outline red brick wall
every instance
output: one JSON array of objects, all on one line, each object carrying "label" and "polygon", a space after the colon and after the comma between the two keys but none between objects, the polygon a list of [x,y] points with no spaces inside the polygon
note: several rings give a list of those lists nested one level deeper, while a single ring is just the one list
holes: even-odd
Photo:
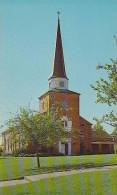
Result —
[{"label": "red brick wall", "polygon": [[[65,93],[55,92],[50,92],[49,95],[49,107],[53,106],[51,105],[57,102],[59,103],[59,115],[61,116],[66,115],[70,118],[72,119],[73,123],[73,127],[78,129],[79,127],[79,95],[72,93],[73,94],[69,93],[67,93],[63,92]],[[64,110],[61,105],[61,104],[63,100],[67,101],[68,103],[68,110],[67,108],[64,112]],[[54,97],[53,99],[50,97]]]},{"label": "red brick wall", "polygon": [[81,149],[81,153],[91,153],[92,152],[91,137],[91,133],[92,129],[91,131],[91,125],[84,124],[84,126],[81,126],[80,131],[80,139]]},{"label": "red brick wall", "polygon": [[[50,109],[54,103],[55,106],[56,104],[58,108],[58,113],[60,117],[65,116],[67,116],[71,121],[72,119],[72,128],[78,131],[79,134],[79,94],[70,92],[69,93],[67,92],[48,92],[47,95],[43,96],[42,95],[41,101],[47,99],[48,99],[47,96],[49,96],[49,106],[47,107]],[[73,155],[80,153],[80,141],[78,138],[78,141],[74,140],[72,140],[72,154],[75,154]],[[65,110],[62,106],[62,102],[65,101],[68,103],[68,108],[66,109]],[[57,146],[55,146],[55,151],[57,151]],[[44,110],[46,110],[45,108]]]},{"label": "red brick wall", "polygon": [[110,144],[105,142],[106,143],[102,142],[103,143],[99,142],[101,143],[96,142],[98,143],[92,144],[92,152],[95,154],[105,154],[114,153],[114,144]]},{"label": "red brick wall", "polygon": [[87,120],[82,117],[80,117],[80,138],[81,150],[81,154],[84,153],[92,153],[92,147],[91,143],[92,139],[92,124],[87,121]]},{"label": "red brick wall", "polygon": [[[74,93],[66,93],[50,92],[49,96],[50,96],[50,104],[49,108],[50,107],[55,103],[58,102],[59,108],[60,106],[59,110],[59,114],[62,118],[62,116],[66,116],[72,120],[72,128],[78,131],[79,134],[79,95]],[[71,149],[72,155],[76,155],[80,153],[80,142],[79,138],[76,142],[76,140],[72,140],[72,145]],[[68,109],[64,111],[64,110],[61,105],[61,103],[64,99],[67,103],[68,101]],[[52,97],[54,97],[54,100],[51,98]]]}]

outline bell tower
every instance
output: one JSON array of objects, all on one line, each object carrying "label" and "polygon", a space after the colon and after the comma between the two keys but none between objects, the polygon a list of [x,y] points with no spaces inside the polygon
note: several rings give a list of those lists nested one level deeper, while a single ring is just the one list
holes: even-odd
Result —
[{"label": "bell tower", "polygon": [[58,11],[58,24],[57,28],[56,43],[54,59],[53,65],[53,69],[52,76],[48,79],[49,81],[49,90],[59,89],[60,90],[67,90],[68,88],[68,79],[66,75],[66,73],[64,59],[63,49],[62,42],[61,34],[60,23],[59,14],[60,14]]}]

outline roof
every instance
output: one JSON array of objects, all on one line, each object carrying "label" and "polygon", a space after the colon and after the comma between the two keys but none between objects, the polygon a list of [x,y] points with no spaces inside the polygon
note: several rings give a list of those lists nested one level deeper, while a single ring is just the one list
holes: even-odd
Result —
[{"label": "roof", "polygon": [[102,129],[98,130],[93,129],[92,132],[92,136],[95,137],[112,137],[107,131],[103,130]]},{"label": "roof", "polygon": [[82,123],[88,123],[86,124],[92,125],[92,123],[91,123],[87,120],[81,116],[80,117],[80,125],[84,124]]},{"label": "roof", "polygon": [[99,130],[94,130],[93,128],[92,133],[92,142],[96,142],[94,143],[99,142],[103,142],[107,143],[108,141],[113,142],[113,137],[106,131],[101,129]]},{"label": "roof", "polygon": [[46,92],[38,98],[40,99],[48,94],[52,92],[55,92],[58,93],[56,92],[60,93],[64,93],[73,94],[71,93],[79,95],[81,94],[67,89],[52,89],[54,90],[50,90]]},{"label": "roof", "polygon": [[61,34],[60,23],[59,16],[58,19],[58,25],[57,29],[56,44],[55,52],[54,61],[53,72],[51,77],[49,79],[61,77],[59,78],[65,78],[67,79],[65,68],[64,59],[63,49],[62,42]]}]

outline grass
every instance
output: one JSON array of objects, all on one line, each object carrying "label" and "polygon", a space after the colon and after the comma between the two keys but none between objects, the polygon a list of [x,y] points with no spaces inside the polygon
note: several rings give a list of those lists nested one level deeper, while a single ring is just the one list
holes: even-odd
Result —
[{"label": "grass", "polygon": [[37,181],[39,182],[30,182],[29,184],[17,185],[16,186],[6,187],[0,188],[0,195],[49,195],[116,195],[117,193],[117,169],[112,169],[114,170],[102,171],[96,171],[89,173],[87,172],[69,176],[62,176],[57,178],[53,178]]},{"label": "grass", "polygon": [[[76,169],[80,167],[95,167],[107,165],[113,165],[117,164],[117,155],[113,154],[111,155],[95,155],[75,156],[70,157],[72,156],[52,157],[42,157],[40,158],[41,166],[40,173],[44,172],[48,172],[61,170],[72,169]],[[26,175],[38,174],[36,158],[34,157],[1,157],[0,160],[0,181],[3,180],[8,180],[12,179],[21,178]]]}]

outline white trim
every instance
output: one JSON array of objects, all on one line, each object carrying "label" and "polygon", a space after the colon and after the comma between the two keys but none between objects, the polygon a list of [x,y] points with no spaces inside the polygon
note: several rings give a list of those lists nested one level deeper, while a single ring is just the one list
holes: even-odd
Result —
[{"label": "white trim", "polygon": [[59,141],[59,153],[61,153],[61,141]]},{"label": "white trim", "polygon": [[68,155],[71,155],[71,141],[69,141],[68,144]]},{"label": "white trim", "polygon": [[72,127],[72,120],[69,120],[67,116],[63,116],[62,119],[65,123],[65,121],[67,121],[67,125],[66,127],[64,122],[64,126],[64,127],[66,131],[71,131]]},{"label": "white trim", "polygon": [[[68,89],[68,80],[65,78],[52,78],[49,82],[49,87],[50,91],[52,89]],[[64,82],[64,85],[62,86],[60,86],[60,82]]]},{"label": "white trim", "polygon": [[65,155],[71,155],[71,139],[67,141],[61,142],[60,140],[59,143],[59,153],[61,153],[65,154],[65,147],[63,149],[63,145],[64,147],[66,143],[67,145],[68,143],[68,154]]}]

